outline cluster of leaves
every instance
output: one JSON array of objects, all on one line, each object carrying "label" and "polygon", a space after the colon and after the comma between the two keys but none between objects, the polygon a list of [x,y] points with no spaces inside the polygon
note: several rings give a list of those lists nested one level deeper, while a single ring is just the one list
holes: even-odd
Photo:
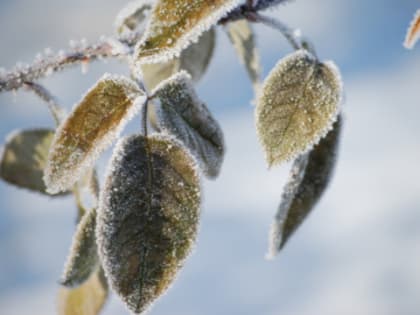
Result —
[{"label": "cluster of leaves", "polygon": [[[79,221],[62,277],[59,306],[61,314],[98,314],[108,296],[108,284],[134,314],[141,314],[170,286],[195,243],[200,215],[200,174],[213,180],[220,173],[225,149],[222,130],[206,105],[195,92],[194,86],[208,67],[215,45],[215,26],[223,19],[228,34],[252,81],[257,97],[255,112],[257,132],[270,167],[294,159],[290,180],[285,188],[270,236],[270,256],[276,255],[318,201],[329,181],[334,165],[341,125],[339,115],[342,98],[342,86],[339,72],[332,62],[321,62],[302,42],[296,51],[280,60],[262,84],[260,84],[260,67],[252,30],[246,18],[255,21],[257,12],[282,2],[265,0],[248,1],[244,4],[237,0],[156,0],[136,0],[121,11],[116,20],[116,29],[120,43],[131,42],[134,48],[127,58],[132,78],[106,74],[86,93],[68,116],[60,122],[56,131],[47,129],[27,130],[12,134],[5,145],[0,162],[0,177],[9,183],[49,195],[75,194],[79,210]],[[140,111],[142,120],[142,132],[120,139],[109,163],[104,186],[100,189],[96,177],[95,162],[99,156],[119,135],[125,123]],[[95,201],[87,207],[80,196],[86,187]],[[227,24],[229,13],[234,18]]]}]

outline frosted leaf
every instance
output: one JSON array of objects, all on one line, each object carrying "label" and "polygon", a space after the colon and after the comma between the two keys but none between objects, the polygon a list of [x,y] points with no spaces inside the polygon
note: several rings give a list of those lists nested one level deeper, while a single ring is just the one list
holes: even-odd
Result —
[{"label": "frosted leaf", "polygon": [[52,140],[54,136],[54,131],[49,129],[33,129],[29,130],[17,131],[12,133],[7,137],[7,141],[0,155],[0,178],[13,185],[42,193],[47,195],[46,187],[43,180],[43,174],[47,161],[48,154]]},{"label": "frosted leaf", "polygon": [[241,1],[237,0],[194,0],[190,1],[186,0],[158,0],[156,5],[153,10],[148,26],[142,39],[136,47],[135,56],[140,64],[165,62],[177,56],[193,42],[196,42],[201,34],[217,23],[219,19],[226,15],[230,11],[236,7]]},{"label": "frosted leaf", "polygon": [[224,155],[224,142],[222,130],[205,105],[197,96],[194,90],[192,81],[186,72],[182,71],[159,84],[153,94],[158,95],[161,104],[157,104],[157,118],[159,127],[161,131],[166,132],[174,136],[184,144],[191,152],[198,161],[201,168],[206,176],[213,178],[219,174]]},{"label": "frosted leaf", "polygon": [[282,59],[273,69],[264,83],[257,101],[256,114],[256,124],[258,136],[266,154],[266,160],[270,166],[293,159],[298,155],[307,152],[324,136],[331,127],[337,116],[342,99],[342,84],[339,72],[333,62],[321,63],[307,51],[299,50]]},{"label": "frosted leaf", "polygon": [[99,263],[98,260],[95,232],[96,224],[96,210],[93,209],[84,214],[78,226],[74,236],[70,251],[61,280],[61,284],[68,287],[74,287],[83,284],[97,268]]},{"label": "frosted leaf", "polygon": [[136,31],[139,27],[143,25],[149,15],[154,3],[157,2],[154,0],[136,0],[128,3],[118,14],[115,23],[115,27],[118,34],[124,34],[128,32]]},{"label": "frosted leaf", "polygon": [[105,273],[113,289],[133,313],[139,314],[146,310],[156,299],[166,291],[173,281],[195,243],[199,219],[200,195],[200,184],[194,160],[183,146],[177,141],[167,136],[158,135],[146,138],[140,134],[122,139],[118,144],[109,165],[105,187],[101,194],[98,216],[97,236],[100,258],[104,265]]},{"label": "frosted leaf", "polygon": [[256,48],[254,34],[248,21],[244,20],[240,20],[228,24],[227,29],[229,37],[240,59],[241,63],[245,65],[247,71],[253,84],[255,92],[258,92],[260,85],[261,66],[259,57],[258,52]]},{"label": "frosted leaf", "polygon": [[72,288],[60,287],[58,296],[57,307],[57,311],[58,315],[98,315],[101,311],[108,297],[108,286],[105,279],[102,268],[97,268],[97,270],[91,275],[87,281],[77,288]]},{"label": "frosted leaf", "polygon": [[44,179],[49,191],[53,193],[70,188],[81,176],[86,169],[92,166],[101,152],[105,150],[118,135],[125,124],[139,109],[146,99],[144,92],[140,90],[134,82],[122,76],[108,75],[102,77],[74,108],[72,113],[68,117],[58,128],[49,153],[48,162],[45,171]]},{"label": "frosted leaf", "polygon": [[208,31],[204,32],[197,42],[190,45],[187,49],[183,50],[180,56],[163,63],[153,64],[143,64],[141,67],[146,85],[151,90],[162,81],[181,70],[185,70],[191,75],[194,82],[199,81],[207,69],[213,54],[215,43],[215,32],[213,28]]},{"label": "frosted leaf", "polygon": [[298,157],[293,164],[290,178],[284,189],[281,202],[270,232],[268,257],[273,258],[283,247],[290,237],[301,224],[316,204],[321,197],[329,182],[333,172],[335,164],[341,129],[341,117],[338,118],[330,132],[309,152]]},{"label": "frosted leaf", "polygon": [[412,49],[420,37],[420,10],[417,10],[411,23],[407,31],[406,37],[404,43],[404,47],[408,49]]}]

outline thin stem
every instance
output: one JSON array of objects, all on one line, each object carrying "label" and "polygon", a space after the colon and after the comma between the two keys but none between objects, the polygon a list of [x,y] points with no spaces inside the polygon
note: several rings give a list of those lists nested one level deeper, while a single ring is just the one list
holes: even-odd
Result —
[{"label": "thin stem", "polygon": [[33,82],[25,82],[24,85],[26,88],[32,91],[43,100],[44,100],[47,105],[50,112],[57,126],[60,124],[64,117],[64,110],[59,104],[56,98],[43,86],[37,83]]},{"label": "thin stem", "polygon": [[246,14],[247,18],[251,21],[261,23],[270,27],[277,30],[282,33],[284,37],[288,40],[292,47],[296,50],[303,48],[301,43],[300,36],[296,35],[296,31],[280,21],[268,16],[260,14],[256,12],[251,12]]},{"label": "thin stem", "polygon": [[112,58],[130,55],[132,49],[126,45],[112,38],[101,40],[98,43],[79,48],[69,52],[61,52],[55,55],[37,58],[32,65],[16,67],[16,68],[0,76],[0,92],[17,90],[22,87],[28,82],[34,82],[51,74],[65,69],[71,66],[96,60],[106,58]]},{"label": "thin stem", "polygon": [[142,107],[141,113],[142,129],[142,133],[146,138],[148,135],[148,108],[149,100],[147,97]]}]

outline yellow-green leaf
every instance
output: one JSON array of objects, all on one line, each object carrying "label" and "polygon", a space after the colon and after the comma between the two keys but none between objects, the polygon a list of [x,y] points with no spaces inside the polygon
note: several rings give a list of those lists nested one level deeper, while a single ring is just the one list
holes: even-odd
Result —
[{"label": "yellow-green leaf", "polygon": [[227,29],[229,37],[240,59],[241,63],[245,65],[246,69],[251,80],[252,81],[255,92],[259,92],[260,83],[261,67],[258,52],[256,48],[255,41],[255,37],[251,27],[248,21],[244,20],[240,20],[228,24]]},{"label": "yellow-green leaf", "polygon": [[135,55],[139,63],[155,63],[164,62],[180,54],[183,49],[193,42],[197,41],[200,35],[205,31],[211,28],[221,18],[237,6],[241,2],[238,0],[158,0],[152,12],[151,19],[143,37],[139,44],[136,48]]},{"label": "yellow-green leaf", "polygon": [[103,269],[99,268],[96,272],[92,274],[88,280],[82,285],[76,288],[72,288],[60,287],[58,296],[57,307],[57,313],[60,315],[98,315],[102,309],[108,297],[108,286],[102,270]]},{"label": "yellow-green leaf", "polygon": [[61,280],[61,284],[68,287],[73,287],[78,286],[85,282],[89,277],[97,268],[99,263],[98,258],[95,232],[96,226],[96,209],[92,209],[86,213],[85,213],[78,225],[77,229],[75,233],[71,247],[69,256],[67,260]]},{"label": "yellow-green leaf", "polygon": [[122,76],[110,75],[106,74],[99,80],[76,107],[69,116],[58,128],[49,153],[47,166],[45,170],[44,180],[49,192],[53,193],[71,188],[74,183],[79,179],[85,170],[93,165],[99,154],[107,148],[119,133],[125,124],[139,109],[146,99],[144,92],[131,80]]},{"label": "yellow-green leaf", "polygon": [[133,313],[139,314],[146,310],[154,301],[168,289],[195,243],[199,219],[200,193],[199,179],[193,159],[178,141],[167,136],[152,136],[147,138],[138,134],[121,140],[115,150],[108,171],[105,187],[101,194],[97,224],[97,238],[100,257],[106,274],[111,286]]},{"label": "yellow-green leaf", "polygon": [[43,173],[46,166],[49,149],[54,136],[54,131],[49,129],[33,129],[14,132],[7,137],[7,141],[2,151],[0,158],[0,178],[11,184],[45,194],[48,194],[43,179]]},{"label": "yellow-green leaf", "polygon": [[266,160],[270,166],[292,159],[308,151],[328,132],[336,118],[342,98],[342,85],[338,68],[331,62],[320,63],[312,54],[304,50],[300,50],[282,59],[273,69],[264,83],[257,101],[256,114],[256,123],[258,136],[266,154]]},{"label": "yellow-green leaf", "polygon": [[272,225],[270,233],[268,258],[273,258],[284,246],[290,237],[302,223],[320,199],[329,183],[334,169],[339,142],[341,129],[341,117],[333,124],[333,129],[309,152],[298,157],[292,166],[290,178],[284,189],[281,202],[274,221]]},{"label": "yellow-green leaf", "polygon": [[218,176],[221,168],[224,156],[224,144],[223,133],[218,123],[208,109],[205,103],[200,100],[196,94],[190,77],[185,71],[181,71],[161,83],[153,93],[159,97],[160,102],[157,108],[157,117],[158,125],[160,130],[174,136],[184,144],[191,152],[198,162],[205,175],[210,178],[214,178]]}]

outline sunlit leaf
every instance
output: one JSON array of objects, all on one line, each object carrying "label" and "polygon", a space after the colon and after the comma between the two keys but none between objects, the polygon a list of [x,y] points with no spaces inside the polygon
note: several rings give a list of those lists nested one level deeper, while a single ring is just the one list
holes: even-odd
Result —
[{"label": "sunlit leaf", "polygon": [[258,93],[260,82],[261,67],[258,52],[256,48],[254,34],[248,21],[244,20],[240,20],[228,24],[227,29],[229,37],[239,57],[241,62],[245,65],[247,71],[253,84],[255,91]]},{"label": "sunlit leaf", "polygon": [[96,315],[100,313],[108,297],[108,287],[102,269],[98,268],[83,285],[76,288],[72,288],[60,287],[58,297],[57,310],[59,315]]},{"label": "sunlit leaf", "polygon": [[86,168],[91,167],[101,152],[105,150],[116,137],[129,119],[135,114],[147,98],[134,82],[124,77],[107,74],[101,78],[74,109],[67,119],[60,126],[57,131],[50,150],[44,178],[48,191],[52,193],[68,189],[80,178]]},{"label": "sunlit leaf", "polygon": [[158,0],[152,12],[151,19],[143,37],[136,49],[135,55],[139,63],[155,63],[164,62],[180,54],[183,49],[193,42],[197,41],[200,35],[205,31],[211,28],[217,21],[240,3],[240,0],[214,0],[210,1],[206,0]]},{"label": "sunlit leaf", "polygon": [[45,185],[43,179],[43,174],[47,161],[48,154],[52,140],[54,136],[54,131],[47,129],[33,129],[14,132],[8,136],[7,141],[0,155],[0,178],[16,186],[47,194]]},{"label": "sunlit leaf", "polygon": [[189,75],[186,72],[182,71],[175,75],[160,84],[153,93],[159,97],[160,103],[157,108],[157,114],[159,129],[174,136],[178,139],[187,147],[198,161],[201,168],[208,177],[213,178],[218,175],[223,161],[224,151],[224,142],[222,130],[205,105],[197,96],[194,90],[193,85]]},{"label": "sunlit leaf", "polygon": [[328,132],[336,118],[342,98],[342,85],[339,71],[333,62],[321,63],[307,51],[300,50],[284,58],[275,66],[264,83],[256,106],[256,123],[258,136],[266,154],[266,159],[269,166],[293,159],[298,155],[307,152]]},{"label": "sunlit leaf", "polygon": [[61,281],[61,284],[65,286],[72,287],[78,286],[86,281],[89,277],[98,267],[98,258],[95,233],[96,223],[96,210],[93,209],[84,214],[75,233],[71,247],[69,256],[66,263]]},{"label": "sunlit leaf", "polygon": [[199,81],[207,69],[213,54],[215,43],[215,32],[213,28],[208,31],[203,33],[200,37],[197,43],[190,44],[187,49],[183,50],[180,56],[163,63],[153,64],[143,64],[141,67],[146,85],[151,90],[162,81],[181,70],[185,70],[192,76],[192,80],[195,82]]},{"label": "sunlit leaf", "polygon": [[270,232],[269,247],[268,257],[273,258],[283,247],[290,237],[301,224],[320,199],[330,180],[334,169],[341,130],[341,117],[335,123],[332,130],[309,152],[298,157],[293,164],[290,178],[284,189],[281,202]]},{"label": "sunlit leaf", "polygon": [[415,15],[407,31],[406,37],[404,43],[404,47],[408,49],[412,49],[420,37],[420,10],[418,10],[415,14]]},{"label": "sunlit leaf", "polygon": [[118,34],[123,34],[129,32],[136,31],[140,26],[144,24],[146,20],[149,15],[154,3],[157,1],[153,0],[136,0],[128,3],[118,14],[115,23],[116,30]]},{"label": "sunlit leaf", "polygon": [[139,314],[148,308],[171,284],[195,242],[199,218],[200,196],[199,179],[193,159],[179,142],[167,136],[152,136],[148,138],[136,135],[124,139],[117,145],[110,164],[105,187],[101,194],[98,218],[97,236],[100,257],[111,286],[132,312]]}]

